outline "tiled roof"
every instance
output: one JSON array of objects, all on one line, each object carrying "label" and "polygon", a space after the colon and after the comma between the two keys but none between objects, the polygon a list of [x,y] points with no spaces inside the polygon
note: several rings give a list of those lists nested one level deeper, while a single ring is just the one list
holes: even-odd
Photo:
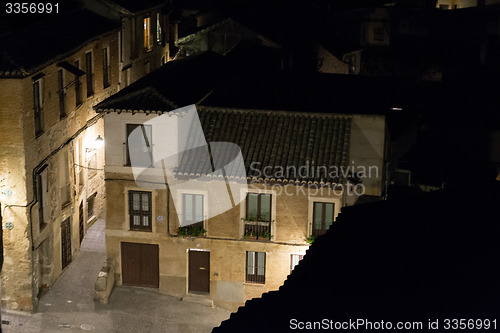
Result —
[{"label": "tiled roof", "polygon": [[[240,147],[245,165],[246,174],[248,179],[263,180],[274,182],[293,183],[310,183],[331,185],[339,182],[337,175],[331,172],[333,167],[346,167],[349,156],[349,144],[351,120],[350,116],[255,110],[240,110],[203,107],[199,107],[198,111],[204,134],[207,142],[228,142],[236,144]],[[197,158],[192,154],[183,154],[177,173],[182,176],[192,176],[207,175],[212,171],[210,160]],[[218,159],[230,161],[229,151],[219,152]],[[328,172],[318,170],[318,166],[324,166]],[[233,175],[233,170],[226,170],[228,176]],[[233,165],[236,170],[239,165]]]},{"label": "tiled roof", "polygon": [[0,77],[21,77],[29,75],[47,65],[58,61],[66,57],[87,42],[99,36],[119,28],[119,24],[84,9],[80,9],[65,13],[22,29],[14,31],[0,38]]}]

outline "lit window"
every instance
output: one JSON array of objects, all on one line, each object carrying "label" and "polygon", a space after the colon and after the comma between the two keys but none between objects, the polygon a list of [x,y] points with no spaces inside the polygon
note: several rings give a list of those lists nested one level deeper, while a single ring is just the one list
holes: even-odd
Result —
[{"label": "lit window", "polygon": [[160,15],[161,14],[157,13],[157,20],[156,25],[157,31],[156,36],[156,40],[158,44],[161,44],[162,40],[162,32],[160,19]]},{"label": "lit window", "polygon": [[246,266],[246,282],[265,284],[265,272],[266,254],[265,252],[261,252],[247,251]]},{"label": "lit window", "polygon": [[144,18],[143,22],[144,38],[144,48],[146,52],[148,52],[152,50],[153,45],[151,31],[151,20],[149,16]]}]

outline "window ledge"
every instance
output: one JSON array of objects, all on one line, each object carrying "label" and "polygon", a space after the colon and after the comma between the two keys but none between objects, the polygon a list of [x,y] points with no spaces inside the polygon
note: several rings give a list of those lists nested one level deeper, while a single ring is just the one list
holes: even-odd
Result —
[{"label": "window ledge", "polygon": [[252,286],[261,287],[265,287],[265,283],[260,283],[250,282],[246,282],[245,280],[244,285]]}]

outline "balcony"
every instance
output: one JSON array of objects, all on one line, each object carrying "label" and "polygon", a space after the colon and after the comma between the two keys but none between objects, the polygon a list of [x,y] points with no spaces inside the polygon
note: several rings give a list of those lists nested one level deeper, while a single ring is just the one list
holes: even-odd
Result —
[{"label": "balcony", "polygon": [[205,237],[207,232],[203,227],[203,221],[197,223],[186,226],[182,226],[178,228],[177,233],[178,237]]},{"label": "balcony", "polygon": [[253,240],[270,241],[273,236],[271,233],[271,221],[260,221],[256,219],[255,220],[249,219],[242,219],[244,226],[244,231],[243,238],[246,239]]}]

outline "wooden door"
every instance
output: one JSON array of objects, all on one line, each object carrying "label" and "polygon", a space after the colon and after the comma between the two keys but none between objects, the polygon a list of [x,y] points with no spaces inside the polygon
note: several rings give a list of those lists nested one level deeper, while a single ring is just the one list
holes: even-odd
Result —
[{"label": "wooden door", "polygon": [[128,243],[121,243],[122,281],[123,285],[129,285],[159,288],[159,252],[158,245],[152,244]]},{"label": "wooden door", "polygon": [[63,269],[70,263],[72,259],[71,250],[71,233],[70,218],[68,218],[62,222],[61,227],[61,249],[62,267]]},{"label": "wooden door", "polygon": [[189,259],[188,257],[189,265],[189,292],[198,292],[207,293],[209,292],[210,272],[210,252],[204,251],[189,251]]},{"label": "wooden door", "polygon": [[84,231],[84,217],[83,200],[80,204],[79,209],[79,236],[80,244],[82,243],[84,236],[85,232]]}]

